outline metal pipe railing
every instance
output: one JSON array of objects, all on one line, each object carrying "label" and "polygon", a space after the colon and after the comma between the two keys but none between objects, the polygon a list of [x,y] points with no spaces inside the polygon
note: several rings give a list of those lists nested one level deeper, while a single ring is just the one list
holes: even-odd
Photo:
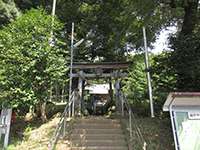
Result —
[{"label": "metal pipe railing", "polygon": [[[146,150],[147,146],[147,144],[144,138],[144,136],[143,136],[139,127],[137,124],[135,117],[133,113],[130,105],[125,95],[121,92],[120,91],[120,95],[121,103],[123,103],[121,106],[122,111],[121,112],[123,117],[124,115],[124,110],[127,110],[128,116],[129,133],[129,134],[131,142],[133,138],[133,126],[134,128],[136,133],[139,139],[143,150]],[[125,108],[127,109],[124,109]]]},{"label": "metal pipe railing", "polygon": [[132,123],[131,110],[129,108],[129,127],[130,133],[129,131],[130,135],[131,140],[133,138],[132,129]]},{"label": "metal pipe railing", "polygon": [[63,113],[62,114],[58,124],[54,133],[48,145],[48,150],[54,150],[56,144],[58,139],[59,138],[61,133],[61,129],[63,128],[63,137],[65,136],[66,132],[67,121],[66,120],[67,116],[71,117],[71,115],[68,115],[72,113],[73,114],[72,117],[73,115],[74,117],[74,112],[71,111],[74,111],[75,96],[75,92],[72,92],[71,96],[70,97],[69,102],[66,106]]}]

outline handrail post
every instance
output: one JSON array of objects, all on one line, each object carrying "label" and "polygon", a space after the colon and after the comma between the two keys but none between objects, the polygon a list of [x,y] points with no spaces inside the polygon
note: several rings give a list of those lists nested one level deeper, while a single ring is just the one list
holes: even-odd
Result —
[{"label": "handrail post", "polygon": [[132,120],[131,113],[131,109],[129,107],[129,124],[130,136],[132,140],[133,135],[132,134]]},{"label": "handrail post", "polygon": [[64,120],[63,125],[63,137],[65,137],[66,127],[66,112],[64,112],[64,118],[63,122]]},{"label": "handrail post", "polygon": [[[125,96],[122,92],[124,104],[124,108],[125,106],[128,113],[129,117],[128,115],[128,121],[127,126],[129,126],[129,129],[130,143],[133,139],[133,128],[134,128],[136,135],[140,138],[142,138],[139,140],[143,141],[141,143],[141,149],[143,150],[147,150],[147,144],[139,128],[138,126],[137,128],[137,121],[132,124],[132,119],[134,122],[135,118],[134,115],[132,111],[131,106],[127,100],[126,94]],[[131,146],[131,150],[133,145],[129,145]]]},{"label": "handrail post", "polygon": [[[56,143],[58,139],[61,135],[61,133],[64,138],[66,136],[66,132],[68,119],[67,120],[68,114],[71,118],[71,115],[75,115],[75,97],[76,99],[75,95],[76,96],[74,92],[72,92],[70,97],[69,102],[66,106],[63,113],[62,114],[59,122],[57,126],[53,136],[50,141],[48,145],[48,150],[53,150]],[[69,120],[70,121],[71,121],[70,117]],[[63,132],[63,133],[60,132],[64,131]]]},{"label": "handrail post", "polygon": [[68,117],[71,118],[71,103],[70,105],[71,102],[72,94],[71,92],[69,99],[69,100],[68,104],[69,102],[68,107],[69,107],[68,110],[69,108],[68,113]]},{"label": "handrail post", "polygon": [[74,92],[72,99],[72,116],[73,118],[75,114],[74,110],[75,112],[75,96],[76,96]]},{"label": "handrail post", "polygon": [[147,144],[148,143],[144,142],[143,149],[144,150],[146,150]]},{"label": "handrail post", "polygon": [[121,95],[121,111],[123,117],[124,115],[124,98],[122,93]]},{"label": "handrail post", "polygon": [[72,76],[73,70],[73,59],[74,55],[73,57],[74,53],[73,55],[74,47],[74,22],[72,23],[71,38],[71,50],[70,65],[70,73],[69,88],[69,105],[68,103],[69,107],[69,119],[71,117],[71,113],[70,102],[72,92],[72,88],[73,80],[72,82],[73,78]]}]

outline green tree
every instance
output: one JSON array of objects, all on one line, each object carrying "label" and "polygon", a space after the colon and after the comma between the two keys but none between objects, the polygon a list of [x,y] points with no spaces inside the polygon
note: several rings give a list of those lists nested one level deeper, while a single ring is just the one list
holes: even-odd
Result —
[{"label": "green tree", "polygon": [[177,75],[177,84],[176,86],[178,91],[199,91],[198,82],[199,84],[199,55],[199,42],[198,44],[199,36],[199,20],[198,22],[199,14],[199,0],[187,0],[181,3],[179,0],[179,5],[175,0],[174,3],[174,8],[181,7],[183,8],[184,12],[183,18],[182,19],[182,23],[180,27],[180,31],[176,35],[171,38],[171,48],[175,51],[173,51],[171,59],[173,63],[172,64],[172,68],[173,66],[175,70]]},{"label": "green tree", "polygon": [[[179,10],[180,6],[174,11],[168,3],[159,1],[151,0],[114,0],[108,1],[77,0],[72,1],[58,0],[56,7],[56,14],[65,24],[65,28],[67,33],[71,33],[71,23],[75,22],[76,39],[86,38],[87,33],[91,33],[91,36],[87,37],[85,44],[82,44],[79,49],[75,53],[75,60],[80,61],[93,60],[98,57],[102,58],[102,61],[114,61],[125,60],[124,54],[127,50],[140,50],[143,44],[142,39],[142,28],[145,24],[147,27],[149,46],[151,42],[155,41],[157,33],[165,26],[169,25],[169,23],[174,22],[180,15],[176,14],[182,14]],[[44,1],[22,0],[15,0],[17,6],[23,10],[28,9],[32,7],[36,7],[41,6],[50,12],[52,7],[52,1],[42,0]]]},{"label": "green tree", "polygon": [[[43,121],[47,120],[46,119],[45,109],[46,105],[48,90],[50,89],[51,83],[60,78],[66,75],[67,68],[65,64],[66,64],[67,51],[64,43],[62,40],[63,34],[62,30],[63,26],[59,21],[59,20],[55,18],[54,26],[51,25],[52,18],[43,10],[32,9],[7,26],[3,28],[0,32],[0,49],[1,47],[0,56],[1,60],[0,62],[1,66],[0,70],[1,76],[0,80],[1,92],[1,100],[4,101],[8,100],[9,104],[14,101],[19,102],[22,100],[29,100],[39,109],[38,114],[40,114]],[[53,31],[54,43],[52,47],[50,44],[50,40],[52,37],[51,31]]]},{"label": "green tree", "polygon": [[199,68],[200,70],[200,49],[199,51],[200,46],[199,42],[200,38],[199,34],[200,32],[200,28],[198,27],[196,27],[190,35],[181,35],[180,37],[176,38],[173,39],[173,47],[172,47],[174,50],[172,56],[172,58],[173,66],[176,72],[177,76],[177,90],[181,91],[190,92],[188,91],[192,92],[199,91],[200,75]]},{"label": "green tree", "polygon": [[152,79],[153,95],[155,110],[157,113],[161,115],[162,111],[162,108],[167,96],[169,93],[170,92],[176,91],[177,77],[176,71],[175,70],[172,64],[171,58],[172,52],[162,52],[161,54],[155,55],[153,56],[152,61],[151,71]]},{"label": "green tree", "polygon": [[[162,107],[164,103],[169,92],[176,91],[177,76],[176,72],[173,66],[172,65],[171,58],[172,52],[164,52],[162,53],[157,55],[151,54],[150,57],[151,66],[150,68],[150,72],[152,79],[153,98],[155,111],[158,115],[162,115]],[[149,114],[149,99],[147,86],[147,82],[145,68],[144,58],[144,54],[136,54],[136,55],[129,59],[133,60],[133,62],[131,66],[129,71],[129,75],[125,81],[124,83],[125,85],[124,89],[127,94],[129,99],[137,113],[141,113],[146,115]]]},{"label": "green tree", "polygon": [[0,0],[0,26],[1,26],[15,19],[20,14],[18,9],[15,4],[13,0],[8,0],[6,1]]},{"label": "green tree", "polygon": [[19,7],[18,8],[23,11],[28,10],[32,8],[43,7],[45,9],[51,6],[53,1],[52,0],[48,1],[50,0],[14,0],[15,4]]},{"label": "green tree", "polygon": [[[142,39],[142,28],[145,24],[149,26],[147,27],[148,33],[148,39],[149,43],[155,40],[156,36],[155,36],[160,30],[164,23],[165,24],[167,19],[166,15],[162,15],[162,9],[159,3],[152,0],[142,2],[135,0],[134,1],[130,0],[125,1],[123,0],[99,1],[84,0],[84,1],[79,0],[69,1],[59,0],[61,1],[57,1],[56,14],[65,24],[66,32],[71,33],[71,23],[75,21],[75,30],[76,34],[75,36],[77,40],[82,38],[86,38],[87,33],[91,33],[87,39],[85,43],[80,46],[79,50],[76,51],[75,59],[78,61],[91,60],[93,61],[96,57],[101,57],[103,61],[113,61],[125,60],[124,54],[127,50],[127,45],[129,46],[128,50],[133,50],[140,49],[143,44]],[[46,5],[47,6],[41,5],[50,11],[52,7],[52,2],[47,2]],[[21,0],[24,1],[30,1],[33,3],[31,0]],[[19,7],[22,3],[18,3]]]},{"label": "green tree", "polygon": [[133,60],[133,61],[129,71],[129,75],[125,81],[124,84],[125,84],[124,89],[125,93],[128,94],[128,99],[129,97],[130,102],[138,114],[143,114],[147,115],[149,111],[148,93],[147,88],[147,84],[145,68],[144,58],[144,54],[138,54],[134,56],[129,59]]}]

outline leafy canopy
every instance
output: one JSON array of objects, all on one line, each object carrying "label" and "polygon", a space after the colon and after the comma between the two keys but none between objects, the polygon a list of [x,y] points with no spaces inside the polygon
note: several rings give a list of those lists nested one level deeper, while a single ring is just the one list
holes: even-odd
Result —
[{"label": "leafy canopy", "polygon": [[[59,22],[59,21],[56,17],[52,27],[52,17],[45,12],[44,10],[40,9],[32,9],[11,23],[7,26],[0,30],[0,73],[0,90],[1,88],[0,97],[1,101],[7,101],[13,104],[17,104],[25,102],[27,105],[27,101],[32,104],[44,101],[51,83],[58,79],[63,79],[63,76],[65,76],[67,69],[66,65],[66,60],[67,52],[62,38],[64,34],[61,32],[63,28],[63,24]],[[51,30],[54,34],[54,46],[50,46],[50,40],[52,37]]]}]

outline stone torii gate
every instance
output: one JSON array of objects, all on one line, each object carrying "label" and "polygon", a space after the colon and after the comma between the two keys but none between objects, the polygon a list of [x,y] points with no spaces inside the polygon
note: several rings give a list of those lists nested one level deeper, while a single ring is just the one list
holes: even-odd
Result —
[{"label": "stone torii gate", "polygon": [[[76,88],[78,88],[78,90],[80,97],[80,101],[82,105],[83,101],[83,98],[84,82],[87,80],[103,78],[109,79],[110,90],[109,91],[111,99],[112,100],[113,100],[113,96],[112,81],[114,78],[115,82],[116,105],[118,109],[120,105],[119,103],[119,99],[120,83],[120,78],[123,78],[127,76],[127,73],[123,72],[128,69],[130,63],[128,62],[102,62],[98,63],[84,62],[74,62],[72,68],[72,73],[71,75],[72,79],[78,79],[78,83],[77,86],[72,86],[74,87],[70,90],[72,91]],[[80,106],[80,111],[81,109],[81,104]]]}]

